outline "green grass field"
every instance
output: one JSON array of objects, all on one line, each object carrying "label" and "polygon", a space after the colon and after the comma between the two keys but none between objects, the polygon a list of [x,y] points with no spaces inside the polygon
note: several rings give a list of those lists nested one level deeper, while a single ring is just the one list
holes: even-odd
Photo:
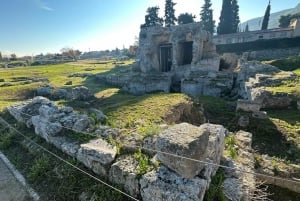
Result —
[{"label": "green grass field", "polygon": [[[99,82],[94,76],[86,77],[68,77],[75,73],[87,73],[91,74],[114,73],[127,68],[134,60],[130,60],[121,65],[116,65],[112,62],[88,61],[82,61],[56,65],[42,66],[8,68],[10,69],[0,68],[0,79],[4,79],[4,82],[0,82],[0,110],[2,110],[7,106],[20,101],[33,97],[37,87],[45,85],[49,85],[55,88],[64,88],[69,89],[78,86],[87,86],[94,94],[97,99],[90,102],[87,107],[86,102],[72,101],[58,101],[57,103],[62,106],[72,106],[77,110],[83,112],[91,107],[97,108],[103,110],[108,117],[108,122],[110,125],[122,128],[129,128],[136,129],[134,122],[138,121],[142,122],[146,125],[158,124],[164,122],[164,118],[169,114],[173,107],[181,103],[187,103],[189,100],[188,96],[181,94],[168,94],[164,93],[148,94],[141,96],[136,96],[123,92],[117,88],[111,87]],[[27,82],[32,78],[47,78],[50,82]],[[68,81],[73,81],[71,86],[64,85]],[[8,84],[12,86],[3,85]]]},{"label": "green grass field", "polygon": [[[56,65],[27,67],[5,68],[0,68],[0,79],[4,79],[4,82],[0,82],[0,109],[18,100],[23,100],[27,98],[31,95],[32,96],[36,88],[40,86],[46,85],[50,85],[57,88],[61,87],[68,88],[71,86],[65,86],[66,81],[72,81],[72,87],[84,85],[85,81],[85,78],[75,77],[67,77],[70,75],[77,73],[88,73],[92,74],[103,73],[112,70],[115,66],[111,62],[106,64],[97,64],[94,62],[83,62],[81,63],[72,63],[62,64]],[[47,78],[50,82],[29,82],[33,78]],[[92,86],[94,91],[98,86]],[[134,61],[128,61],[126,64],[132,63]],[[4,86],[6,85],[12,85],[10,86]]]},{"label": "green grass field", "polygon": [[282,70],[287,71],[293,71],[298,77],[298,78],[294,80],[284,81],[280,86],[274,87],[270,87],[266,88],[270,91],[275,92],[285,92],[293,96],[294,97],[299,99],[300,97],[300,56],[292,56],[294,57],[289,57],[285,59],[283,59],[268,61],[262,62],[268,64],[273,65],[277,67]]}]

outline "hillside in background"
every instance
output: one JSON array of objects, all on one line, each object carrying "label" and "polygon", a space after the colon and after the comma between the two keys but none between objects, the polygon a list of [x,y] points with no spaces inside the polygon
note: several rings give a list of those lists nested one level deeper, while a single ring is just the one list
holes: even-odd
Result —
[{"label": "hillside in background", "polygon": [[[269,24],[268,28],[270,29],[279,27],[279,20],[280,16],[285,15],[299,13],[300,11],[300,3],[294,8],[288,9],[273,13],[270,16]],[[254,18],[242,23],[241,26],[243,31],[245,28],[247,23],[248,23],[250,32],[251,31],[258,30],[260,30],[262,21],[263,21],[263,17],[264,13],[261,13],[262,16],[260,17]]]}]

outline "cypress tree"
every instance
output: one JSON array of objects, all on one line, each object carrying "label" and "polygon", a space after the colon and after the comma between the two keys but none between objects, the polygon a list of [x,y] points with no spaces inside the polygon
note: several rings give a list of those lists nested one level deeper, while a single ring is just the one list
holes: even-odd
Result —
[{"label": "cypress tree", "polygon": [[192,15],[194,14],[187,13],[183,13],[179,15],[178,18],[178,24],[184,24],[193,23],[194,21],[195,16]]},{"label": "cypress tree", "polygon": [[147,9],[147,13],[145,17],[145,23],[141,25],[141,28],[156,26],[162,26],[163,24],[163,19],[158,16],[158,12],[160,8],[158,7],[150,7]]},{"label": "cypress tree", "polygon": [[202,8],[200,15],[201,20],[203,27],[203,29],[210,32],[210,33],[214,33],[215,23],[215,21],[213,19],[213,10],[211,8],[212,5],[211,0],[205,0],[205,2]]},{"label": "cypress tree", "polygon": [[175,3],[171,0],[166,0],[165,7],[165,26],[170,27],[171,25],[175,25],[175,23],[177,20],[177,18],[175,16],[175,11],[174,6],[177,4]]},{"label": "cypress tree", "polygon": [[246,27],[244,32],[249,32],[249,26],[247,22]]},{"label": "cypress tree", "polygon": [[232,14],[233,20],[232,29],[233,33],[236,33],[238,30],[238,26],[240,22],[239,13],[239,6],[237,0],[232,0],[231,7],[232,5]]},{"label": "cypress tree", "polygon": [[218,25],[217,32],[219,34],[226,34],[233,33],[233,14],[232,9],[231,0],[223,0],[222,8],[220,17],[220,21]]},{"label": "cypress tree", "polygon": [[269,3],[266,9],[265,14],[264,16],[262,25],[261,30],[265,30],[268,29],[268,26],[270,14],[271,7],[270,2],[270,0],[269,1]]}]

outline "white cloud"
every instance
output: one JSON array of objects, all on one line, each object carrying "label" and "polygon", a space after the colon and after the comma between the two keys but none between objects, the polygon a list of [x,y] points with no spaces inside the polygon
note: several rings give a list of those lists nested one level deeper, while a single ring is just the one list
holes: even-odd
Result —
[{"label": "white cloud", "polygon": [[48,11],[52,11],[54,10],[50,7],[48,5],[45,1],[41,0],[34,0],[34,2],[38,8],[39,7],[41,9]]}]

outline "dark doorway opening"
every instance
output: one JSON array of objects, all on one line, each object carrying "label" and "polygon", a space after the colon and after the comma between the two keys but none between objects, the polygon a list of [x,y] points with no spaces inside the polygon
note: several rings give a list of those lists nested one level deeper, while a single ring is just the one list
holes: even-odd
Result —
[{"label": "dark doorway opening", "polygon": [[171,69],[173,56],[172,51],[172,45],[170,44],[164,44],[166,45],[161,45],[160,48],[160,71],[163,72],[169,72]]},{"label": "dark doorway opening", "polygon": [[189,42],[184,42],[179,44],[179,53],[178,64],[181,65],[185,65],[190,64],[192,63],[193,55],[193,42],[191,41]]}]

